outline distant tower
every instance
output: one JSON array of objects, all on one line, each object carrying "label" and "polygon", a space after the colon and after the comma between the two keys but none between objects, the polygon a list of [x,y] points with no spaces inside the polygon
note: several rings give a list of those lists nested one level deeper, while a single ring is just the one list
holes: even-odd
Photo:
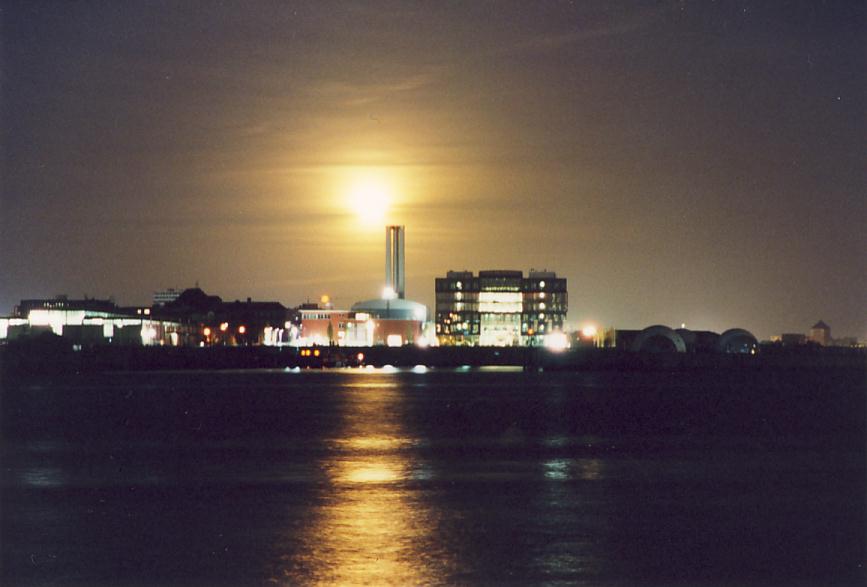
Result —
[{"label": "distant tower", "polygon": [[386,288],[391,288],[399,299],[405,299],[405,226],[390,225],[386,227]]},{"label": "distant tower", "polygon": [[817,343],[823,346],[829,346],[831,343],[831,331],[829,326],[821,320],[810,329],[809,338],[810,341]]}]

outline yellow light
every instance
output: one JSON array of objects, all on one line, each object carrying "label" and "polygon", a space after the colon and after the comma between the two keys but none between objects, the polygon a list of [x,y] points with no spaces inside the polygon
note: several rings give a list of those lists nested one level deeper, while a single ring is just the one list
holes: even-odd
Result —
[{"label": "yellow light", "polygon": [[320,300],[323,305],[326,305],[330,303],[330,296],[326,295],[322,295]]},{"label": "yellow light", "polygon": [[242,326],[239,326],[238,331],[239,334],[245,334],[246,332],[246,328],[244,325],[240,325]]},{"label": "yellow light", "polygon": [[320,356],[320,351],[317,349],[316,348],[313,352],[313,355],[316,357]]},{"label": "yellow light", "polygon": [[354,483],[382,483],[395,481],[400,479],[399,471],[393,466],[373,464],[358,465],[345,474],[345,480]]},{"label": "yellow light", "polygon": [[203,331],[203,333],[205,337],[209,337],[211,334],[211,330],[209,327],[205,327]]},{"label": "yellow light", "polygon": [[224,332],[228,329],[228,325],[229,326],[227,322],[224,322],[220,324],[219,329],[223,332]]},{"label": "yellow light", "polygon": [[372,171],[366,171],[353,176],[349,182],[348,197],[349,205],[364,226],[380,226],[384,224],[386,215],[390,207],[393,197],[393,189],[391,184],[383,174]]},{"label": "yellow light", "polygon": [[586,338],[591,338],[596,336],[597,332],[597,328],[593,325],[586,325],[582,330],[582,335]]}]

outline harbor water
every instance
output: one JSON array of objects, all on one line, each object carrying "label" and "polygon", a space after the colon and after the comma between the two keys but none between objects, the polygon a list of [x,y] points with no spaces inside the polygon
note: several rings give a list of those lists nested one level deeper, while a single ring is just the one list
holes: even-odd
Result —
[{"label": "harbor water", "polygon": [[9,381],[2,395],[2,501],[0,507],[3,585],[157,586],[326,585],[861,585],[865,576],[865,384],[862,370],[651,373],[528,373],[505,369],[417,369],[120,373]]}]

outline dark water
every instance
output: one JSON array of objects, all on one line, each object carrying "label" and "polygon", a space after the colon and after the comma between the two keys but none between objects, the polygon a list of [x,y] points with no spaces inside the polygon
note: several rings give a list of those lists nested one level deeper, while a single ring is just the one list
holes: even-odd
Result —
[{"label": "dark water", "polygon": [[266,585],[327,584],[414,585],[861,585],[865,575],[865,390],[863,373],[643,374],[529,374],[506,372],[342,372],[218,372],[103,375],[7,386],[2,403],[2,585]]}]

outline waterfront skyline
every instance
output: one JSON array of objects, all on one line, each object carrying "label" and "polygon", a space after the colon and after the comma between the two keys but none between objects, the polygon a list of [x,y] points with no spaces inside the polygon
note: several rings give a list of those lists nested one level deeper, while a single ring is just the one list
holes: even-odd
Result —
[{"label": "waterfront skyline", "polygon": [[626,328],[658,323],[719,331],[736,324],[763,336],[806,329],[821,317],[840,335],[867,335],[864,132],[864,4],[796,4],[783,10],[751,2],[709,3],[477,3],[466,5],[283,3],[166,4],[3,3],[2,21],[2,179],[0,206],[0,314],[20,300],[57,294],[114,296],[124,304],[146,304],[155,290],[199,284],[229,299],[276,299],[290,306],[326,294],[341,308],[381,293],[383,224],[406,224],[406,296],[433,306],[435,277],[450,269],[550,269],[569,279],[571,324],[589,321]]}]

